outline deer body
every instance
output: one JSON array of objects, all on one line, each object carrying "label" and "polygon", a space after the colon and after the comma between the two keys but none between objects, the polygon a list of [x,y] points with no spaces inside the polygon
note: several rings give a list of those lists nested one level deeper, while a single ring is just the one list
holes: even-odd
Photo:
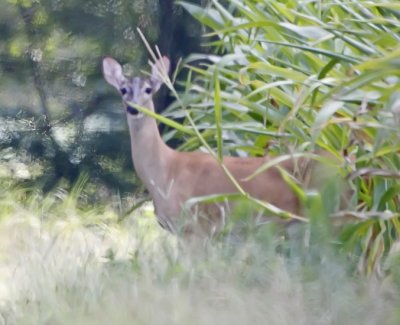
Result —
[{"label": "deer body", "polygon": [[[161,225],[173,232],[177,221],[181,214],[184,203],[190,198],[216,194],[226,194],[238,192],[236,188],[215,159],[210,154],[199,152],[179,152],[168,147],[163,141],[159,133],[156,122],[152,117],[144,116],[139,122],[127,112],[127,117],[131,140],[131,146],[132,158],[137,174],[149,192],[153,200],[156,214]],[[254,197],[296,214],[299,213],[299,203],[297,198],[282,178],[277,168],[271,168],[249,181],[242,181],[268,161],[268,157],[255,158],[224,157],[224,164],[245,191]],[[220,218],[218,208],[215,215],[210,215],[210,207],[208,207],[209,221],[213,224],[220,224]],[[280,165],[289,172],[293,172],[294,166],[293,161],[288,161]],[[202,228],[208,228],[204,224]]]},{"label": "deer body", "polygon": [[[135,78],[130,80],[123,76],[121,67],[118,62],[111,58],[105,58],[103,62],[103,72],[106,80],[112,85],[119,90],[127,107],[127,119],[130,133],[132,158],[137,174],[149,192],[153,200],[156,214],[161,225],[171,231],[175,231],[185,202],[190,198],[217,194],[225,194],[236,193],[237,189],[219,164],[212,155],[200,152],[179,152],[168,147],[163,141],[159,133],[156,122],[153,118],[142,114],[126,103],[132,102],[154,111],[154,106],[151,96],[161,85],[160,70],[169,68],[169,60],[164,57],[154,64],[150,80]],[[268,157],[241,158],[237,157],[223,157],[223,163],[245,191],[255,198],[268,202],[282,209],[298,214],[300,209],[298,198],[283,179],[279,170],[275,167],[270,168],[251,180],[243,180],[268,161]],[[196,207],[206,218],[199,222],[202,232],[208,232],[212,229],[221,228],[223,217],[220,205],[204,204]],[[283,162],[278,166],[293,174],[297,163],[293,160]],[[191,232],[199,232],[194,229],[197,225],[192,225],[184,231]]]}]

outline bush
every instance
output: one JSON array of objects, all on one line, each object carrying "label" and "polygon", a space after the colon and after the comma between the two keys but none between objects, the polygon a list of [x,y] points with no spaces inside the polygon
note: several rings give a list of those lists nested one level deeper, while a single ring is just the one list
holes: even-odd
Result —
[{"label": "bush", "polygon": [[[388,2],[362,3],[355,1],[316,2],[235,0],[223,1],[214,0],[203,8],[184,1],[178,3],[209,29],[206,44],[212,47],[214,53],[209,55],[193,55],[184,61],[184,66],[190,69],[183,91],[175,96],[180,100],[169,108],[170,117],[181,117],[181,106],[186,109],[188,123],[193,121],[200,132],[185,139],[181,149],[192,149],[206,143],[216,149],[216,157],[228,153],[239,155],[263,155],[266,147],[270,156],[285,153],[302,153],[321,148],[331,153],[341,161],[341,174],[347,177],[354,192],[349,210],[334,215],[330,221],[341,224],[335,230],[334,241],[339,250],[359,257],[360,269],[365,272],[380,271],[380,262],[400,235],[399,211],[400,200],[397,194],[400,189],[399,123],[400,115],[399,57],[400,53],[398,29],[400,15],[397,5]],[[340,196],[341,187],[331,186],[315,200],[309,210],[311,220],[322,218],[333,195]],[[201,59],[200,67],[191,64]]]}]

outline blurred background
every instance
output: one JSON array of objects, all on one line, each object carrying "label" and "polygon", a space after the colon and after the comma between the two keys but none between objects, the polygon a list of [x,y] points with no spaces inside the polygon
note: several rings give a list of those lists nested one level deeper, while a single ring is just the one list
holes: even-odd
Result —
[{"label": "blurred background", "polygon": [[[123,63],[125,71],[130,74],[147,69],[148,54],[136,30],[140,28],[150,43],[159,46],[160,50],[174,62],[192,52],[200,52],[201,26],[180,7],[175,7],[172,0],[108,0],[70,1],[52,0],[37,1],[31,0],[6,0],[0,2],[0,174],[2,182],[10,179],[48,192],[57,186],[70,187],[84,171],[90,180],[105,191],[131,192],[135,187],[135,178],[130,156],[130,145],[126,122],[118,94],[104,82],[101,72],[101,58],[106,55],[113,56]],[[169,103],[165,90],[157,99],[157,107],[164,107]],[[201,0],[191,2],[201,4]]]}]

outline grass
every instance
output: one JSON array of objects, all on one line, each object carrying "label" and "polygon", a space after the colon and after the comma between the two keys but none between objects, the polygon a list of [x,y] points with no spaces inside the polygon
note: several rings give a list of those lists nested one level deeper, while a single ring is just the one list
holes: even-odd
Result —
[{"label": "grass", "polygon": [[198,147],[214,148],[216,158],[221,154],[241,156],[268,155],[276,158],[286,154],[306,155],[322,149],[338,159],[338,172],[346,181],[353,192],[345,209],[338,203],[341,192],[335,184],[324,182],[325,188],[319,191],[320,197],[312,197],[301,184],[296,192],[305,206],[312,205],[304,216],[317,223],[326,223],[325,217],[329,215],[342,226],[335,229],[334,236],[338,249],[357,259],[361,271],[369,275],[382,273],[382,266],[400,237],[399,171],[400,167],[399,142],[400,135],[399,112],[400,94],[399,71],[399,6],[387,0],[374,1],[303,1],[209,0],[202,7],[189,1],[176,2],[203,25],[206,31],[204,42],[209,53],[185,58],[181,67],[190,71],[185,82],[180,81],[179,93],[167,84],[177,100],[164,114],[171,118],[181,116],[183,107],[187,117],[184,124],[193,128],[193,120],[197,129],[195,136],[186,135],[180,150],[193,150]]},{"label": "grass", "polygon": [[36,194],[24,195],[24,191],[13,189],[0,193],[0,248],[0,320],[5,324],[244,324],[253,323],[286,324],[397,324],[399,320],[399,280],[395,269],[400,265],[393,254],[392,274],[383,281],[356,274],[350,258],[341,256],[322,243],[315,242],[310,246],[304,245],[304,238],[285,240],[268,227],[238,242],[223,240],[205,243],[201,248],[185,248],[183,243],[161,229],[154,218],[151,205],[146,204],[122,222],[118,222],[118,212],[113,208],[115,201],[98,208],[79,204],[84,192],[61,196],[59,191],[42,198]]}]

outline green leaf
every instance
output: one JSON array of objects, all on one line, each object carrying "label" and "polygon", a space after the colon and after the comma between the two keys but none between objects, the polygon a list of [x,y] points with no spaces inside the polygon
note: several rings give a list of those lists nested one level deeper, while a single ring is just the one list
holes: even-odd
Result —
[{"label": "green leaf", "polygon": [[183,133],[191,135],[195,135],[194,131],[186,127],[185,127],[178,123],[172,120],[154,112],[155,111],[149,110],[149,109],[136,104],[132,102],[128,102],[128,104],[143,113],[165,124],[166,125],[171,127]]},{"label": "green leaf", "polygon": [[221,94],[220,83],[218,77],[218,71],[219,70],[215,69],[214,76],[214,88],[215,86],[214,95],[214,100],[215,104],[214,108],[215,116],[216,136],[217,144],[217,153],[219,160],[222,160],[223,152],[223,147],[222,128],[221,126],[222,122],[221,101]]},{"label": "green leaf", "polygon": [[360,59],[346,55],[341,54],[330,51],[325,50],[314,47],[302,45],[291,43],[278,42],[261,39],[258,39],[259,42],[265,43],[282,46],[290,48],[294,48],[299,49],[306,51],[312,52],[312,53],[324,55],[331,58],[335,58],[341,61],[345,61],[351,63],[359,63]]},{"label": "green leaf", "polygon": [[318,26],[301,26],[293,24],[286,22],[282,22],[284,23],[279,23],[279,25],[294,32],[303,37],[304,37],[312,39],[316,39],[325,38],[331,35],[331,34],[322,28]]},{"label": "green leaf", "polygon": [[175,3],[181,6],[197,19],[202,23],[212,28],[219,28],[224,25],[223,24],[224,22],[221,16],[217,10],[208,8],[210,9],[205,10],[200,6],[199,6],[182,1],[178,1]]},{"label": "green leaf", "polygon": [[320,130],[323,126],[339,109],[343,107],[343,102],[339,101],[330,101],[326,103],[318,113],[317,113],[313,127],[314,130]]},{"label": "green leaf", "polygon": [[257,62],[248,65],[247,70],[251,71],[252,70],[256,70],[257,73],[270,75],[299,82],[302,82],[308,77],[303,74],[299,72],[272,65],[268,63],[264,62]]}]

